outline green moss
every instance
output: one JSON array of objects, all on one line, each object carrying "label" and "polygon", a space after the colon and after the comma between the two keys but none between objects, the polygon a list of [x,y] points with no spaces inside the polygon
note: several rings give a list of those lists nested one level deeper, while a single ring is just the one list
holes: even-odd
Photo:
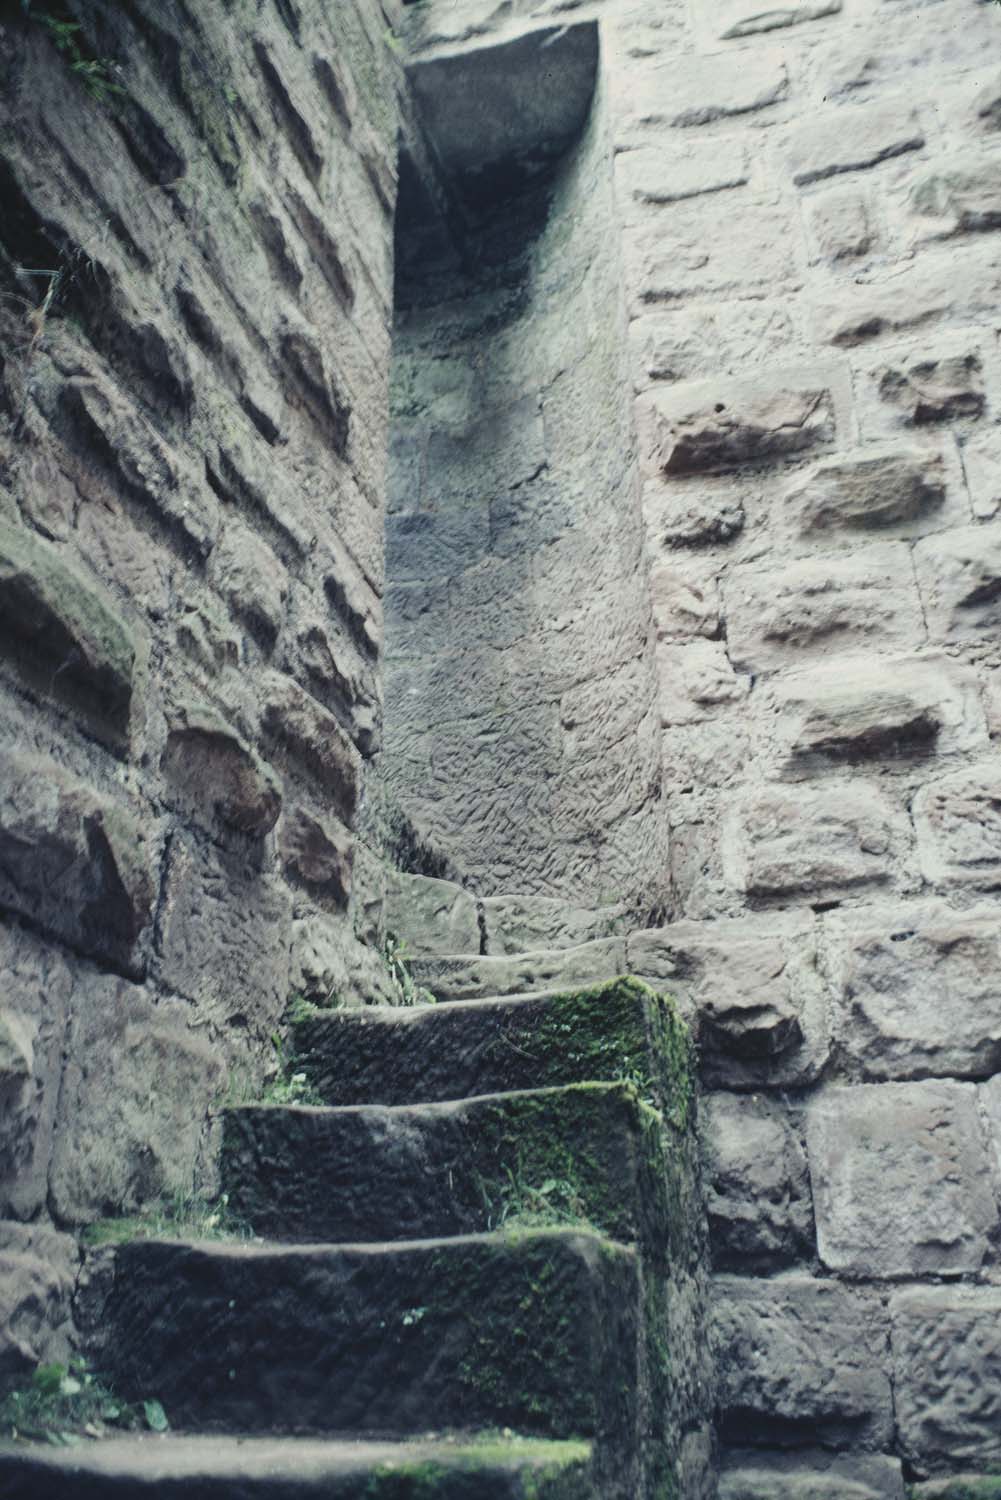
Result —
[{"label": "green moss", "polygon": [[80,1240],[88,1248],[125,1244],[144,1239],[227,1240],[253,1238],[253,1232],[246,1223],[231,1211],[227,1195],[223,1194],[218,1200],[211,1202],[188,1195],[179,1195],[172,1199],[149,1205],[139,1214],[98,1220],[85,1227]]},{"label": "green moss", "polygon": [[950,1481],[937,1481],[909,1486],[908,1493],[912,1500],[1001,1500],[1001,1473],[979,1475],[961,1475]]},{"label": "green moss", "polygon": [[[447,1461],[431,1459],[383,1466],[371,1477],[364,1491],[364,1500],[477,1500],[484,1492],[484,1482],[496,1481],[499,1473],[517,1472],[522,1500],[583,1500],[582,1484],[589,1471],[591,1451],[589,1443],[575,1440],[551,1441],[488,1437],[460,1443],[450,1450]],[[505,1494],[515,1494],[505,1487]]]}]

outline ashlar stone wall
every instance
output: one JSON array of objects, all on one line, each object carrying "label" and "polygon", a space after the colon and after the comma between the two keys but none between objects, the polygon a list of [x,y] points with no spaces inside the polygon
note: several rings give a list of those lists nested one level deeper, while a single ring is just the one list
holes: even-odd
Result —
[{"label": "ashlar stone wall", "polygon": [[354,831],[367,765],[381,735],[382,542],[399,71],[376,0],[248,0],[224,5],[143,0],[76,5],[79,44],[117,91],[95,99],[39,25],[7,6],[0,29],[0,1146],[0,1255],[4,1377],[52,1349],[74,1273],[74,1241],[53,1233],[197,1186],[212,1103],[259,1087],[289,994],[312,984],[348,1000],[378,992],[377,900]]},{"label": "ashlar stone wall", "polygon": [[[730,1499],[902,1496],[905,1481],[1001,1463],[1001,989],[999,985],[1001,513],[998,318],[1001,13],[981,0],[798,0],[783,4],[609,1],[573,7],[573,19],[598,18],[612,139],[658,659],[665,798],[670,818],[671,921],[625,939],[627,968],[679,993],[697,1019],[702,1041],[708,1204],[717,1277],[715,1344],[723,1495]],[[431,2],[410,11],[416,53],[476,46],[551,18],[557,5]]]}]

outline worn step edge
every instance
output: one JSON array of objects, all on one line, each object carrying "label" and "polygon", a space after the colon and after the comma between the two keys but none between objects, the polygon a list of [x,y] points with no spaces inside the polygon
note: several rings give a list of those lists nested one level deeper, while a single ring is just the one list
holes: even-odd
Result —
[{"label": "worn step edge", "polygon": [[0,1446],[0,1494],[7,1500],[121,1500],[142,1496],[178,1500],[328,1500],[471,1500],[485,1491],[498,1500],[596,1500],[591,1478],[591,1446],[584,1441],[486,1440],[457,1436],[454,1440],[383,1442],[260,1437],[167,1435],[110,1438],[72,1449],[35,1446]]},{"label": "worn step edge", "polygon": [[309,1106],[243,1105],[224,1110],[221,1179],[231,1210],[255,1232],[284,1242],[311,1240],[405,1242],[424,1234],[458,1236],[535,1223],[584,1222],[615,1241],[652,1244],[670,1234],[669,1185],[683,1163],[669,1162],[661,1116],[623,1082],[590,1082],[474,1096],[465,1100],[396,1105]]}]

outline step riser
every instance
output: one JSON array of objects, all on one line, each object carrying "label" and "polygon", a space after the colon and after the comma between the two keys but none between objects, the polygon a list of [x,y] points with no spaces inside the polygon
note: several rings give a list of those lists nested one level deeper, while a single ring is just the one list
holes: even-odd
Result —
[{"label": "step riser", "polygon": [[368,1250],[317,1248],[281,1252],[150,1242],[122,1246],[104,1316],[103,1364],[125,1396],[157,1395],[175,1425],[194,1430],[413,1433],[452,1428],[501,1427],[551,1437],[596,1437],[609,1455],[626,1453],[635,1445],[642,1294],[636,1255],[591,1235],[528,1234],[509,1237]]},{"label": "step riser", "polygon": [[630,1079],[679,1120],[685,1113],[691,1086],[687,1032],[660,998],[632,980],[621,980],[580,993],[391,1011],[384,1008],[313,1016],[295,1027],[295,1060],[328,1105],[435,1102],[578,1083]]},{"label": "step riser", "polygon": [[264,1237],[283,1240],[388,1241],[483,1232],[549,1213],[553,1222],[577,1217],[619,1242],[651,1242],[656,1235],[658,1198],[653,1180],[668,1172],[657,1117],[622,1086],[590,1085],[533,1094],[498,1096],[458,1105],[325,1111],[255,1108],[231,1109],[225,1115],[221,1180],[232,1210]]}]

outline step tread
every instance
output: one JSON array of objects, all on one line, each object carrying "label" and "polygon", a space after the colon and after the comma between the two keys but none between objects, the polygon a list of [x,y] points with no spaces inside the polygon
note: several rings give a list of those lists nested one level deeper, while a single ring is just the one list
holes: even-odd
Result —
[{"label": "step tread", "polygon": [[[531,1439],[479,1440],[465,1436],[398,1441],[171,1434],[118,1436],[62,1450],[44,1445],[0,1445],[0,1478],[4,1494],[29,1495],[29,1484],[71,1480],[134,1481],[144,1493],[163,1481],[189,1485],[253,1485],[238,1492],[268,1495],[275,1482],[285,1481],[280,1493],[322,1494],[332,1500],[353,1500],[369,1493],[367,1484],[375,1477],[417,1469],[426,1484],[429,1471],[445,1476],[472,1473],[485,1483],[579,1472],[583,1483],[590,1467],[591,1445],[583,1441]],[[502,1490],[514,1500],[523,1493],[520,1486]],[[8,1489],[20,1480],[24,1489]],[[294,1481],[297,1491],[285,1487]]]}]

